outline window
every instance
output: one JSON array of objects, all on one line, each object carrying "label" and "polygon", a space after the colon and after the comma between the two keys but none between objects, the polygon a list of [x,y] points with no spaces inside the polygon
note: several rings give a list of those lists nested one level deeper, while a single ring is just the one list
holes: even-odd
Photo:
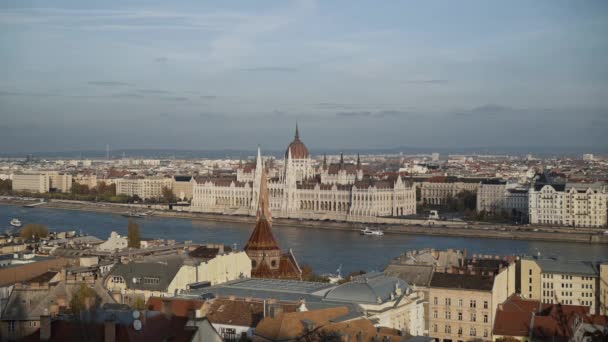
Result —
[{"label": "window", "polygon": [[459,307],[462,307],[463,305],[463,300],[461,299],[459,299],[458,304]]},{"label": "window", "polygon": [[488,301],[484,301],[483,306],[484,309],[488,309]]},{"label": "window", "polygon": [[462,312],[458,312],[458,320],[461,321],[462,321]]},{"label": "window", "polygon": [[148,285],[154,285],[159,284],[160,280],[160,278],[156,277],[144,277],[143,280],[143,284]]},{"label": "window", "polygon": [[470,307],[472,308],[476,308],[476,300],[471,300],[470,303]]},{"label": "window", "polygon": [[438,318],[438,313],[435,309],[435,311],[433,311],[433,316],[434,318]]},{"label": "window", "polygon": [[445,314],[445,319],[450,320],[451,318],[451,313],[450,311],[446,311]]},{"label": "window", "polygon": [[484,337],[488,337],[488,330],[486,329],[484,329]]},{"label": "window", "polygon": [[532,273],[532,271],[530,268],[529,270],[529,274],[531,277]]},{"label": "window", "polygon": [[451,300],[450,298],[446,298],[445,300],[445,304],[446,306],[450,306],[451,304]]},{"label": "window", "polygon": [[476,336],[476,329],[473,327],[471,327],[470,330],[470,336]]},{"label": "window", "polygon": [[474,313],[471,313],[471,321],[474,322],[476,321],[476,313],[472,312]]},{"label": "window", "polygon": [[463,332],[463,331],[462,327],[459,327],[458,330],[458,336],[461,336]]},{"label": "window", "polygon": [[115,283],[124,283],[124,281],[122,277],[120,276],[113,276],[112,278],[112,282]]},{"label": "window", "polygon": [[271,265],[271,267],[276,267],[276,260],[272,260]]},{"label": "window", "polygon": [[434,297],[434,304],[437,305],[438,303],[438,298],[436,297]]},{"label": "window", "polygon": [[433,324],[433,330],[435,333],[438,332],[438,328],[437,324]]},{"label": "window", "polygon": [[444,330],[446,334],[447,333],[451,333],[451,327],[450,325],[446,325]]},{"label": "window", "polygon": [[221,329],[220,327],[220,334],[224,340],[226,340],[231,341],[236,340],[237,337],[235,328],[226,328],[222,327]]},{"label": "window", "polygon": [[16,322],[14,321],[9,321],[8,324],[8,331],[11,332],[15,332],[16,328]]},{"label": "window", "polygon": [[484,316],[483,322],[484,320],[484,323],[488,323],[488,316],[486,313]]},{"label": "window", "polygon": [[255,260],[252,260],[252,268],[256,268],[256,266],[257,264]]}]

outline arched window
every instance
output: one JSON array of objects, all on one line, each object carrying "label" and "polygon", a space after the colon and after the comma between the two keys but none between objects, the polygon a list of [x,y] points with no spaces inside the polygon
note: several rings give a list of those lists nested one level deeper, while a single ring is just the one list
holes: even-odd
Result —
[{"label": "arched window", "polygon": [[276,267],[276,260],[272,260],[271,262],[271,266],[274,267]]},{"label": "arched window", "polygon": [[255,268],[257,264],[255,260],[252,260],[252,268]]}]

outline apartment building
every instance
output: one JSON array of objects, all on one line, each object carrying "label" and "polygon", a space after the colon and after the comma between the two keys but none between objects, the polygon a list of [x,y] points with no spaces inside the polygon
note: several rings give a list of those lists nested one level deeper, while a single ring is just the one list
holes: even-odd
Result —
[{"label": "apartment building", "polygon": [[498,179],[490,179],[481,181],[477,190],[477,202],[476,207],[478,212],[484,211],[494,213],[503,209],[504,205],[506,185],[506,181]]},{"label": "apartment building", "polygon": [[[597,263],[591,262],[558,260],[560,259],[535,257],[533,258],[522,258],[519,263],[519,268],[520,292],[523,298],[538,300],[543,303],[554,304],[576,305],[589,307],[590,313],[597,313],[602,306],[601,299],[607,299],[601,296],[601,284],[605,284],[608,279],[608,275],[605,269],[602,279]],[[605,311],[605,301],[603,307]]]},{"label": "apartment building", "polygon": [[492,329],[494,322],[494,314],[498,305],[506,300],[515,290],[516,266],[512,264],[509,266],[501,269],[498,274],[488,273],[434,273],[430,284],[429,295],[429,335],[439,341],[492,341]]},{"label": "apartment building", "polygon": [[202,247],[192,252],[188,256],[178,255],[151,257],[125,264],[116,264],[104,279],[104,286],[112,295],[117,302],[131,305],[139,299],[147,300],[151,296],[163,297],[176,295],[186,290],[189,284],[203,282],[208,282],[211,286],[228,281],[243,278],[251,277],[251,261],[244,251],[233,251],[222,246],[221,248],[210,246],[212,247]]},{"label": "apartment building", "polygon": [[162,192],[163,188],[171,188],[173,182],[171,178],[161,177],[126,177],[117,179],[113,182],[116,184],[116,194],[118,195],[137,196],[144,200],[152,198],[158,198],[162,197]]},{"label": "apartment building", "polygon": [[193,188],[196,183],[191,176],[183,176],[175,175],[172,179],[172,186],[171,188],[174,195],[180,200],[187,200],[192,199],[193,193]]},{"label": "apartment building", "polygon": [[49,178],[46,174],[42,173],[32,173],[28,174],[14,174],[12,178],[12,187],[14,191],[19,191],[37,193],[45,193],[49,192],[50,188],[50,182]]},{"label": "apartment building", "polygon": [[591,184],[581,183],[551,184],[541,183],[537,183],[530,188],[529,195],[529,211],[530,223],[535,224],[558,225],[577,227],[604,227],[608,224],[607,217],[608,186],[604,183],[595,183]]},{"label": "apartment building", "polygon": [[70,192],[71,190],[73,179],[72,175],[67,173],[51,172],[47,173],[49,180],[49,185],[51,189],[54,189],[54,191],[63,192]]},{"label": "apartment building", "polygon": [[598,314],[608,316],[608,262],[605,262],[600,265],[600,297],[599,302],[600,306]]},{"label": "apartment building", "polygon": [[445,205],[450,197],[455,197],[459,192],[466,191],[477,192],[480,182],[480,178],[468,178],[446,177],[433,177],[419,181],[413,185],[421,189],[421,201],[429,205]]},{"label": "apartment building", "polygon": [[82,184],[80,185],[85,185],[90,189],[94,189],[97,185],[97,178],[96,174],[92,174],[80,173],[73,177],[75,183]]}]

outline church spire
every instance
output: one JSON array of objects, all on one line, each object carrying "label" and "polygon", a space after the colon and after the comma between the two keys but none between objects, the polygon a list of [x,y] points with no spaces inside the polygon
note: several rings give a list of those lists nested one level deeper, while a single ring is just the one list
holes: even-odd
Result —
[{"label": "church spire", "polygon": [[340,153],[340,162],[339,167],[341,171],[344,167],[344,162],[343,153]]},{"label": "church spire", "polygon": [[325,153],[324,152],[323,163],[323,168],[324,170],[327,169],[327,157]]},{"label": "church spire", "polygon": [[295,136],[295,140],[299,140],[299,131],[298,124],[296,121]]},{"label": "church spire", "polygon": [[357,154],[357,169],[359,170],[361,167],[360,156],[358,152]]},{"label": "church spire", "polygon": [[262,172],[261,176],[259,196],[258,203],[258,209],[256,215],[257,220],[265,219],[269,222],[272,221],[270,212],[269,207],[269,203],[267,183],[267,175],[264,166],[261,171]]}]

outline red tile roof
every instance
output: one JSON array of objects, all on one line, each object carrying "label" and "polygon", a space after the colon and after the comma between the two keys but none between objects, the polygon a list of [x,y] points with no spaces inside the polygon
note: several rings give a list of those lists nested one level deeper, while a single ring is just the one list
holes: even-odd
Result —
[{"label": "red tile roof", "polygon": [[[534,337],[541,339],[548,337],[567,340],[571,335],[574,320],[578,317],[586,323],[598,324],[603,325],[608,324],[608,317],[599,315],[589,315],[589,308],[585,306],[571,305],[551,304],[541,303],[540,301],[524,299],[516,295],[512,295],[503,303],[497,309],[493,331],[494,335],[518,337],[530,336],[531,331]],[[535,317],[532,329],[530,329],[533,312]]]}]

